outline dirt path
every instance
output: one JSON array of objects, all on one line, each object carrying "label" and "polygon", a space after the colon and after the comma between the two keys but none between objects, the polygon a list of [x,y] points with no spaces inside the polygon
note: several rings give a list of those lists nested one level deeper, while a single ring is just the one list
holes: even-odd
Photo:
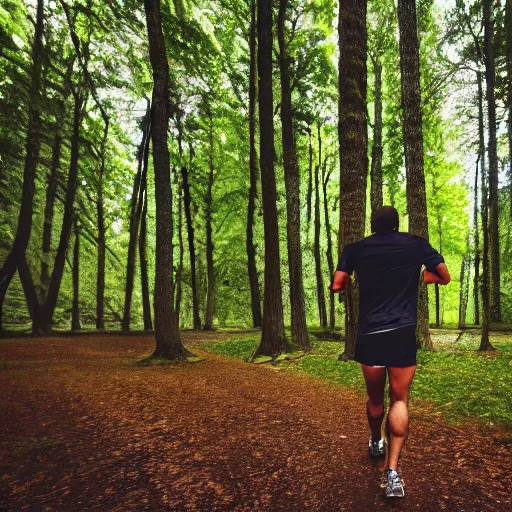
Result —
[{"label": "dirt path", "polygon": [[[322,383],[317,379],[212,356],[200,363],[167,367],[138,368],[133,364],[154,347],[151,337],[85,336],[66,338],[0,340],[0,361],[17,361],[16,366],[0,365],[0,509],[11,511],[173,511],[375,511],[379,510],[434,511],[511,511],[512,461],[510,445],[470,426],[465,431],[431,421],[417,410],[412,411],[411,435],[400,465],[406,485],[406,499],[386,501],[379,486],[383,462],[373,463],[367,457],[367,429],[362,398],[356,393]],[[183,338],[197,350],[197,342],[219,334],[185,333]]]}]

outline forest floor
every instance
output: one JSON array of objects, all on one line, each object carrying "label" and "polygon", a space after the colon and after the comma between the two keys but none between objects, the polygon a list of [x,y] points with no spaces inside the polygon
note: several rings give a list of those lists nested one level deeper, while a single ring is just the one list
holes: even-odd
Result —
[{"label": "forest floor", "polygon": [[203,342],[232,337],[233,333],[183,332],[186,347],[207,358],[199,363],[143,367],[136,364],[155,347],[151,336],[90,335],[36,339],[0,339],[0,510],[13,511],[294,511],[378,511],[382,510],[455,511],[507,511],[512,509],[512,459],[511,432],[501,429],[489,431],[474,423],[455,425],[439,419],[412,403],[410,435],[401,460],[401,472],[407,489],[404,500],[386,500],[380,485],[385,462],[369,460],[367,452],[368,433],[364,399],[360,392],[327,383],[317,378],[218,356],[200,349]]}]

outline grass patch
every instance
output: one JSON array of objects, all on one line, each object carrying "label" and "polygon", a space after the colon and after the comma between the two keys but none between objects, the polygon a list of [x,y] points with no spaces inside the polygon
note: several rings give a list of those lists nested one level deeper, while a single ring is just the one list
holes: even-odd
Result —
[{"label": "grass patch", "polygon": [[[498,351],[481,353],[477,352],[480,336],[478,331],[466,332],[455,345],[458,331],[446,332],[433,335],[435,351],[431,352],[420,350],[418,354],[418,368],[411,390],[411,400],[419,400],[417,406],[421,408],[421,400],[429,401],[435,411],[452,421],[475,420],[502,427],[512,427],[512,396],[509,391],[512,387],[512,335],[496,332],[491,334],[491,342]],[[365,388],[359,364],[353,361],[339,362],[336,357],[343,351],[343,345],[338,342],[320,341],[312,340],[312,351],[299,359],[280,362],[281,366],[291,371],[307,373],[338,385],[345,386],[364,392]],[[260,337],[252,334],[228,340],[204,343],[204,348],[217,354],[249,361],[257,348]]]}]

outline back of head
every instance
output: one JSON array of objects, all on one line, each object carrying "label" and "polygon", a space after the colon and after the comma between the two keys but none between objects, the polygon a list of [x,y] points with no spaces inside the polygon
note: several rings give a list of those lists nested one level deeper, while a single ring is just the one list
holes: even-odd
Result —
[{"label": "back of head", "polygon": [[371,223],[371,229],[372,233],[381,234],[386,234],[398,231],[399,227],[399,218],[397,210],[391,206],[383,206],[375,212],[372,218]]}]

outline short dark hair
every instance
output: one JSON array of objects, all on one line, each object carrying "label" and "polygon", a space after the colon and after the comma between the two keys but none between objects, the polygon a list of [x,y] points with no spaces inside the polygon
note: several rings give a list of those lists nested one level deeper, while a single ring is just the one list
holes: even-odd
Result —
[{"label": "short dark hair", "polygon": [[383,234],[387,233],[391,233],[399,230],[399,218],[398,211],[394,207],[390,206],[383,206],[376,211],[372,217],[371,224],[371,229],[372,233]]}]

